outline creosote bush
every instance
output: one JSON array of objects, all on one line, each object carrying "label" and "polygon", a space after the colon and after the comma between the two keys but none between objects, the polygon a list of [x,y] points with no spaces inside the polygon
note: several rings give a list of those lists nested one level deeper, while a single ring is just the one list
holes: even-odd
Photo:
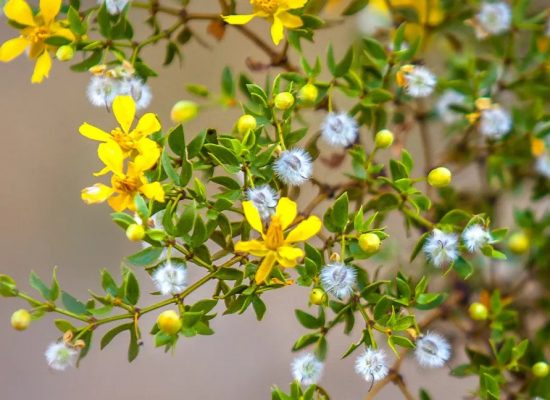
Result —
[{"label": "creosote bush", "polygon": [[[253,312],[260,321],[268,310],[263,293],[270,291],[284,292],[291,285],[304,287],[303,302],[294,313],[304,331],[290,350],[299,353],[289,368],[293,378],[289,392],[273,386],[272,400],[330,399],[321,379],[326,357],[354,357],[356,373],[363,379],[366,399],[374,398],[387,384],[395,384],[405,399],[430,399],[430,381],[416,395],[399,369],[408,356],[422,368],[449,368],[449,380],[474,375],[480,383],[464,391],[479,399],[550,399],[549,367],[550,296],[545,284],[549,279],[550,215],[545,207],[550,191],[550,11],[541,1],[375,0],[220,0],[217,13],[200,12],[201,1],[107,0],[91,5],[75,0],[40,0],[37,6],[22,0],[6,0],[2,13],[15,34],[0,46],[0,61],[8,62],[24,54],[36,65],[30,81],[43,83],[60,61],[90,78],[87,94],[91,104],[113,114],[112,126],[98,127],[91,120],[80,125],[79,134],[98,143],[99,169],[80,195],[85,204],[105,203],[123,238],[143,243],[141,251],[125,257],[120,277],[101,270],[101,291],[86,299],[61,288],[55,270],[48,283],[31,271],[29,283],[35,294],[7,275],[0,275],[0,295],[26,301],[26,308],[15,311],[10,322],[16,330],[32,329],[39,319],[53,314],[60,334],[44,352],[48,365],[57,371],[78,365],[94,347],[107,348],[118,334],[129,334],[128,361],[134,361],[144,343],[172,351],[180,340],[189,342],[193,336],[214,334],[210,321],[223,315]],[[177,101],[170,112],[175,126],[163,127],[149,107],[153,93],[147,82],[163,72],[152,70],[142,52],[150,46],[166,46],[165,65],[179,61],[189,40],[203,41],[201,29],[220,42],[231,29],[265,53],[265,60],[245,60],[250,73],[221,67],[221,88],[208,88],[194,82],[187,85],[190,98]],[[341,23],[359,25],[356,41],[334,43],[308,59],[301,50],[321,32]],[[200,112],[211,105],[241,109],[241,117],[221,131],[210,129]],[[345,354],[331,354],[329,344],[332,330],[351,336]],[[154,283],[158,300],[148,305],[140,301],[141,282],[148,278]],[[500,203],[514,201],[519,193],[531,200],[528,206],[503,216]],[[190,303],[188,297],[208,283],[211,296]],[[195,118],[205,128],[197,132],[186,131],[183,124]],[[404,262],[404,235],[416,244]],[[140,318],[147,313],[158,316],[153,326],[144,326]],[[512,283],[497,272],[502,266],[515,274]],[[405,146],[419,142],[422,151],[413,157]],[[134,27],[147,21],[146,36],[134,34]],[[393,232],[385,224],[390,217],[403,227]],[[198,280],[189,280],[189,269],[204,271]],[[254,18],[266,34],[248,28]],[[322,178],[328,167],[337,183]],[[96,341],[96,329],[104,325],[107,331]],[[481,183],[471,184],[473,174]]]}]

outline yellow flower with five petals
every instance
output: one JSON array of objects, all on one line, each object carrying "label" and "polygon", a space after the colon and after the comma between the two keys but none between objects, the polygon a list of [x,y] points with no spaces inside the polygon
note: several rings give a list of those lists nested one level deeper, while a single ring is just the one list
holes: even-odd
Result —
[{"label": "yellow flower with five petals", "polygon": [[116,142],[110,141],[101,144],[98,153],[100,158],[104,163],[109,171],[113,172],[111,183],[111,187],[100,183],[93,185],[82,190],[81,195],[83,201],[87,204],[93,204],[103,202],[107,200],[110,206],[116,211],[122,211],[126,209],[135,210],[134,197],[140,193],[149,198],[160,202],[164,202],[164,190],[159,182],[153,182],[149,183],[143,172],[152,168],[158,160],[159,156],[157,152],[142,154],[139,163],[135,160],[128,163],[127,171],[124,173],[124,163],[125,157],[123,152]]},{"label": "yellow flower with five petals", "polygon": [[[90,139],[106,143],[116,143],[122,151],[124,157],[134,157],[134,163],[138,169],[146,170],[148,168],[143,168],[143,163],[147,164],[149,159],[158,159],[160,155],[160,150],[158,145],[152,140],[147,137],[160,130],[161,126],[155,114],[151,113],[147,113],[141,117],[137,123],[135,128],[131,130],[136,114],[136,106],[132,96],[117,96],[113,102],[113,112],[116,119],[120,126],[114,129],[109,133],[87,123],[81,125],[79,132],[84,136]],[[98,149],[99,158],[103,160],[101,152],[110,148],[100,145]],[[102,175],[110,171],[107,165],[103,170],[94,175]]]},{"label": "yellow flower with five petals", "polygon": [[307,0],[249,0],[253,7],[253,14],[243,15],[235,15],[223,16],[224,21],[229,24],[236,25],[242,25],[246,24],[255,17],[267,19],[272,24],[271,31],[271,37],[276,46],[284,37],[284,28],[293,29],[300,28],[303,24],[302,19],[298,16],[290,13],[289,10],[301,9],[307,2]]},{"label": "yellow flower with five petals", "polygon": [[235,252],[246,253],[263,258],[255,276],[255,280],[257,284],[264,282],[269,276],[275,264],[288,268],[295,267],[304,255],[304,251],[300,248],[294,246],[296,242],[307,240],[319,232],[322,225],[321,220],[315,216],[311,216],[299,223],[285,236],[284,232],[293,222],[297,215],[297,204],[288,198],[282,197],[279,201],[266,229],[264,228],[260,214],[251,201],[243,201],[243,207],[244,215],[250,226],[261,234],[261,240],[239,241],[235,246]]},{"label": "yellow flower with five petals", "polygon": [[34,16],[32,9],[25,0],[8,0],[3,10],[7,18],[21,26],[19,37],[11,39],[3,43],[0,47],[0,61],[4,62],[8,62],[19,56],[28,48],[28,54],[30,59],[36,59],[34,71],[31,79],[32,83],[40,83],[44,78],[48,77],[52,62],[50,51],[54,51],[56,47],[46,43],[46,40],[51,37],[63,37],[72,41],[76,39],[71,31],[63,26],[61,22],[55,20],[61,8],[61,0],[40,0],[39,7],[40,12]]}]

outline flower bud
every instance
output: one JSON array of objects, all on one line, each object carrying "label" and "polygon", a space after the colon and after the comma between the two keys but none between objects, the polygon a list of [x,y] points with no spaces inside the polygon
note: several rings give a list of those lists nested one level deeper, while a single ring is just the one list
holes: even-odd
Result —
[{"label": "flower bud", "polygon": [[384,129],[379,131],[378,131],[375,136],[375,144],[376,148],[385,149],[389,148],[393,143],[394,139],[394,135],[393,134],[390,130]]},{"label": "flower bud", "polygon": [[310,303],[317,305],[320,305],[324,303],[326,299],[326,294],[324,290],[320,288],[314,288],[310,293],[309,299]]},{"label": "flower bud", "polygon": [[536,363],[532,366],[532,372],[534,376],[538,378],[542,378],[546,377],[549,373],[550,372],[550,368],[548,364],[545,362],[541,361]]},{"label": "flower bud", "polygon": [[274,104],[277,109],[282,110],[286,110],[290,108],[294,103],[294,96],[289,92],[281,92],[276,95],[274,99]]},{"label": "flower bud", "polygon": [[252,115],[246,114],[244,114],[238,119],[237,124],[237,129],[240,134],[243,135],[252,130],[256,129],[257,125],[256,119]]},{"label": "flower bud", "polygon": [[488,310],[486,306],[484,304],[476,302],[471,304],[468,310],[470,316],[473,320],[480,321],[486,320],[488,316]]},{"label": "flower bud", "polygon": [[60,47],[59,47],[56,52],[56,58],[60,61],[70,61],[74,56],[74,49],[72,46],[68,45],[64,45]]},{"label": "flower bud", "polygon": [[519,254],[523,254],[528,250],[529,246],[529,240],[527,236],[524,232],[517,232],[512,234],[508,240],[508,246],[513,253]]},{"label": "flower bud", "polygon": [[199,107],[195,102],[184,100],[182,100],[175,103],[171,110],[171,120],[176,123],[184,123],[190,121],[196,117],[199,111]]},{"label": "flower bud", "polygon": [[430,171],[427,178],[429,185],[435,187],[439,188],[448,186],[450,184],[452,176],[450,170],[444,167],[439,167]]},{"label": "flower bud", "polygon": [[145,236],[145,230],[143,226],[138,224],[132,224],[127,227],[126,231],[126,235],[129,240],[134,241],[141,241]]},{"label": "flower bud", "polygon": [[31,320],[31,316],[29,312],[27,310],[23,309],[19,309],[12,314],[11,319],[11,325],[15,330],[22,331],[27,329],[30,324]]},{"label": "flower bud", "polygon": [[163,332],[170,335],[174,335],[178,333],[182,327],[182,322],[178,313],[172,310],[168,310],[159,314],[157,321],[158,328]]},{"label": "flower bud", "polygon": [[374,253],[378,251],[381,243],[380,238],[376,234],[372,233],[366,233],[360,235],[358,241],[361,249],[368,253]]},{"label": "flower bud", "polygon": [[317,88],[314,84],[308,83],[301,88],[298,94],[298,98],[303,102],[307,104],[313,104],[316,102],[318,95],[318,90]]}]

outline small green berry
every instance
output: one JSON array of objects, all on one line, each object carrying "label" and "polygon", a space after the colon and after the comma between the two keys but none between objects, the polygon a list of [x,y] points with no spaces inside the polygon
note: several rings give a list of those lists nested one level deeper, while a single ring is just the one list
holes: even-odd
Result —
[{"label": "small green berry", "polygon": [[295,100],[293,95],[289,92],[281,92],[276,95],[274,99],[274,104],[277,109],[282,110],[286,110],[293,106]]}]

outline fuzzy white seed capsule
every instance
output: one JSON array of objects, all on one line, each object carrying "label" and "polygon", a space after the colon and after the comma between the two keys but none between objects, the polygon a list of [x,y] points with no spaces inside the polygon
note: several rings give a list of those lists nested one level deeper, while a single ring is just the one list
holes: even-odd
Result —
[{"label": "fuzzy white seed capsule", "polygon": [[294,359],[291,366],[292,374],[294,379],[304,386],[308,386],[317,383],[320,379],[323,371],[324,365],[313,353],[307,353],[303,355]]},{"label": "fuzzy white seed capsule", "polygon": [[356,282],[356,278],[357,274],[354,268],[341,262],[331,262],[323,267],[321,271],[320,277],[323,288],[325,291],[340,299],[344,299],[353,293]]},{"label": "fuzzy white seed capsule", "polygon": [[63,342],[57,342],[50,344],[46,351],[45,355],[48,365],[53,369],[63,371],[70,367],[75,366],[78,355],[78,351]]},{"label": "fuzzy white seed capsule", "polygon": [[451,353],[451,347],[448,341],[442,336],[434,332],[428,332],[427,334],[418,338],[416,343],[415,356],[420,365],[427,368],[438,368],[443,366],[450,359]]},{"label": "fuzzy white seed capsule", "polygon": [[247,199],[251,201],[259,212],[261,217],[264,221],[269,220],[274,211],[278,201],[279,196],[277,192],[268,185],[267,184],[254,188],[249,188],[247,192]]},{"label": "fuzzy white seed capsule", "polygon": [[550,153],[546,152],[544,152],[541,156],[537,157],[535,163],[535,170],[541,175],[549,179],[550,179]]},{"label": "fuzzy white seed capsule", "polygon": [[105,3],[106,8],[109,14],[113,15],[117,15],[121,13],[127,5],[129,2],[129,0],[99,0],[99,4]]},{"label": "fuzzy white seed capsule", "polygon": [[119,81],[109,77],[103,76],[93,76],[87,88],[87,95],[91,104],[97,107],[105,107],[109,108],[117,95],[121,94]]},{"label": "fuzzy white seed capsule", "polygon": [[389,369],[386,363],[386,356],[384,350],[374,349],[369,347],[356,359],[355,366],[356,373],[360,375],[368,382],[372,383],[383,379],[389,374]]},{"label": "fuzzy white seed capsule", "polygon": [[333,146],[342,148],[350,146],[356,141],[358,134],[358,126],[356,120],[348,115],[347,113],[330,113],[326,116],[321,128],[321,136],[327,143]]},{"label": "fuzzy white seed capsule", "polygon": [[184,264],[176,264],[174,261],[168,260],[160,267],[156,269],[152,276],[153,281],[160,292],[164,295],[177,295],[184,291],[187,286],[187,271]]},{"label": "fuzzy white seed capsule", "polygon": [[508,111],[495,104],[494,106],[481,112],[481,115],[479,128],[482,134],[488,138],[493,139],[499,139],[508,133],[509,133],[512,128],[512,118]]},{"label": "fuzzy white seed capsule", "polygon": [[299,186],[306,182],[311,176],[313,170],[311,156],[304,150],[300,148],[294,148],[290,150],[283,151],[275,162],[273,168],[279,179],[284,183],[291,186]]},{"label": "fuzzy white seed capsule", "polygon": [[461,119],[462,115],[451,108],[452,106],[457,105],[461,105],[465,103],[465,97],[463,94],[453,90],[447,90],[440,96],[438,100],[436,105],[436,109],[437,113],[441,119],[445,124],[452,124],[459,121]]},{"label": "fuzzy white seed capsule", "polygon": [[416,65],[411,68],[407,68],[403,71],[404,85],[406,93],[410,96],[416,98],[422,98],[427,97],[433,93],[437,82],[436,76],[426,67]]},{"label": "fuzzy white seed capsule", "polygon": [[501,34],[507,32],[510,28],[512,19],[511,8],[506,2],[496,2],[492,3],[486,2],[481,5],[480,10],[476,16],[476,23],[474,25],[478,39],[483,39],[489,36]]},{"label": "fuzzy white seed capsule", "polygon": [[466,247],[470,253],[478,252],[482,247],[491,242],[492,239],[490,233],[482,226],[478,224],[474,224],[469,226],[463,231],[462,235],[462,239]]},{"label": "fuzzy white seed capsule", "polygon": [[459,254],[458,247],[458,237],[453,233],[446,233],[438,229],[434,229],[431,234],[426,240],[423,249],[426,256],[435,267],[443,267],[448,265],[457,259]]},{"label": "fuzzy white seed capsule", "polygon": [[131,96],[135,102],[137,110],[141,110],[147,108],[151,102],[152,98],[152,93],[149,86],[139,78],[133,77],[128,79],[123,79],[121,82],[120,94],[127,95]]}]

